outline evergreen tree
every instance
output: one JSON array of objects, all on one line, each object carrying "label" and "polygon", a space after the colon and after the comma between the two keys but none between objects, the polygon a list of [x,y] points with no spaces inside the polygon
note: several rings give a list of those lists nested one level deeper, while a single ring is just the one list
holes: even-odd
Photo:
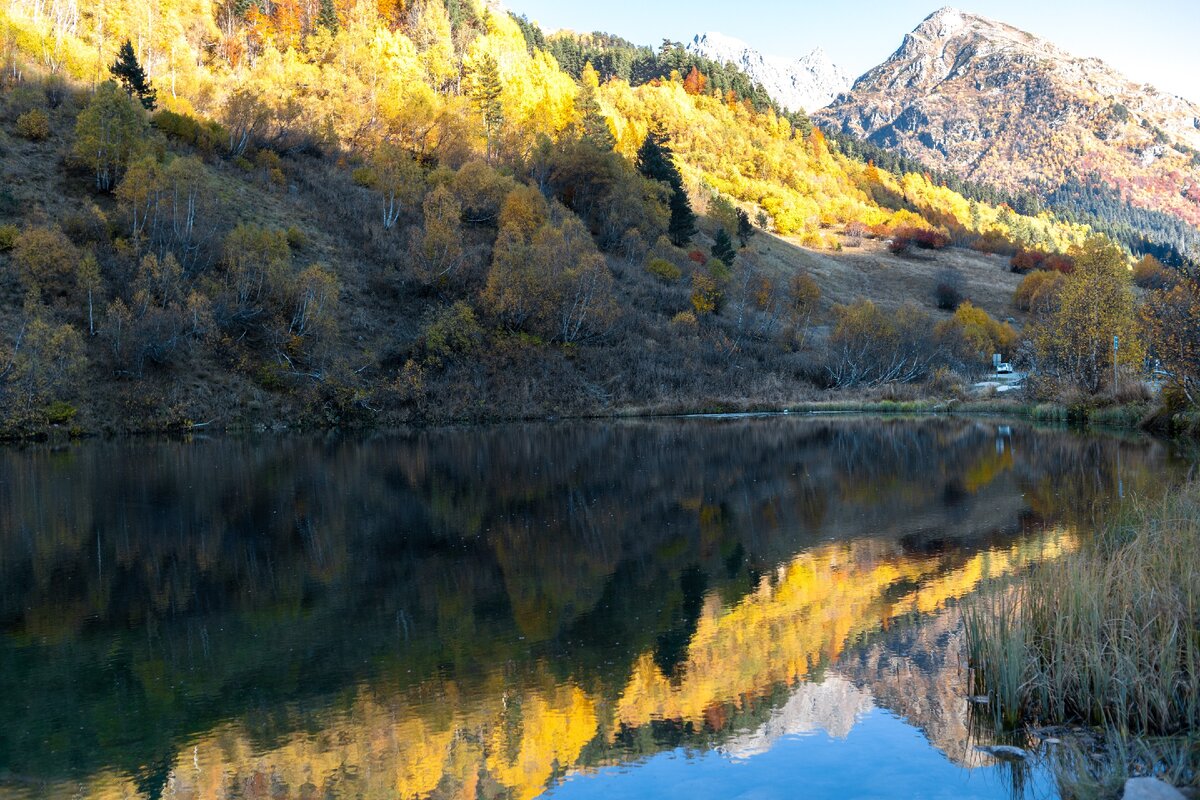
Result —
[{"label": "evergreen tree", "polygon": [[730,236],[724,228],[720,228],[717,232],[714,238],[714,243],[710,251],[712,257],[719,260],[727,266],[731,268],[737,255]]},{"label": "evergreen tree", "polygon": [[747,246],[750,239],[755,235],[756,231],[747,212],[743,209],[739,208],[736,213],[738,222],[737,233],[738,238],[743,248]]},{"label": "evergreen tree", "polygon": [[637,169],[644,177],[668,184],[672,192],[669,203],[670,217],[668,228],[668,238],[678,247],[685,247],[696,233],[695,216],[683,185],[682,178],[675,164],[666,133],[660,127],[650,130],[639,151],[637,158]]},{"label": "evergreen tree", "polygon": [[156,91],[148,79],[135,54],[130,41],[126,40],[119,50],[117,59],[110,68],[111,73],[116,77],[125,91],[132,97],[136,96],[144,109],[151,111],[155,109],[157,97]]},{"label": "evergreen tree", "polygon": [[576,107],[581,121],[582,131],[582,139],[603,152],[611,152],[615,147],[616,142],[608,122],[601,109],[598,98],[598,75],[589,62],[582,73],[582,88],[576,100]]},{"label": "evergreen tree", "polygon": [[339,29],[339,20],[333,0],[321,0],[319,13],[317,22],[320,27],[324,27],[332,34],[336,35]]},{"label": "evergreen tree", "polygon": [[501,99],[503,88],[499,74],[499,68],[496,59],[490,54],[485,54],[469,73],[468,96],[483,118],[485,133],[487,156],[489,162],[493,160],[494,150],[494,140],[504,121]]}]

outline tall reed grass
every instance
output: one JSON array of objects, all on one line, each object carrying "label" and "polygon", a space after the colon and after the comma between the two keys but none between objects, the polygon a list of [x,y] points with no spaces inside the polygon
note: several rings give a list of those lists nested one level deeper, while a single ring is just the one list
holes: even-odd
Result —
[{"label": "tall reed grass", "polygon": [[1134,506],[1083,549],[1056,562],[1040,565],[1021,587],[986,594],[964,609],[967,645],[975,692],[991,696],[990,706],[999,726],[1077,724],[1103,727],[1122,736],[1188,736],[1200,731],[1200,483],[1170,494],[1162,501]]}]

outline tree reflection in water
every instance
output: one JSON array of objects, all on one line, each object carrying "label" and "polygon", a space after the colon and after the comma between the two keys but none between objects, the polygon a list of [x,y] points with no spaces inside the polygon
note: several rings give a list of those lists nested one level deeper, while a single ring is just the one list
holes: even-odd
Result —
[{"label": "tree reflection in water", "polygon": [[1118,496],[1161,491],[1189,466],[1164,444],[972,421],[770,418],[515,426],[356,438],[225,439],[187,442],[126,441],[0,451],[0,694],[21,700],[0,707],[0,796],[163,797],[534,797],[561,776],[681,746],[746,754],[760,751],[782,734],[817,729],[844,736],[864,710],[879,704],[909,719],[955,762],[975,766],[960,692],[955,603],[989,577],[1006,576],[1072,548]]}]

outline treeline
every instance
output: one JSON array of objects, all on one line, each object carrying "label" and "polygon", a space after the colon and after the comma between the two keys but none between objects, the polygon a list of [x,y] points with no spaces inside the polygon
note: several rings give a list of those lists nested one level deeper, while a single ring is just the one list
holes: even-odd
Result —
[{"label": "treeline", "polygon": [[1066,222],[1087,226],[1117,241],[1137,256],[1152,255],[1170,266],[1181,266],[1196,257],[1188,255],[1200,249],[1200,232],[1181,219],[1165,213],[1136,207],[1129,203],[1097,174],[1093,173],[1085,181],[1074,175],[1043,199],[1033,192],[1009,192],[991,185],[964,179],[952,172],[930,168],[922,162],[841,131],[826,131],[827,139],[848,157],[870,162],[879,168],[896,174],[915,173],[927,175],[931,182],[944,186],[969,199],[994,205],[1005,205],[1024,216],[1035,216],[1045,210],[1051,211]]},{"label": "treeline", "polygon": [[668,80],[673,73],[685,78],[693,69],[705,77],[708,91],[717,90],[723,95],[731,93],[740,101],[748,101],[756,111],[773,110],[781,116],[786,116],[800,129],[806,132],[811,126],[802,112],[792,115],[780,107],[761,84],[756,83],[742,70],[731,64],[718,62],[689,52],[683,44],[664,39],[658,51],[649,46],[635,44],[621,37],[603,32],[584,34],[562,32],[546,37],[537,25],[525,17],[512,14],[513,18],[520,27],[531,51],[544,50],[553,55],[562,69],[576,79],[581,79],[585,66],[590,62],[602,81],[617,79],[638,87],[657,80]]},{"label": "treeline", "polygon": [[1088,225],[1116,240],[1138,255],[1152,255],[1170,266],[1182,266],[1200,257],[1200,232],[1181,219],[1165,213],[1136,207],[1126,202],[1119,192],[1101,179],[1099,175],[1093,173],[1084,181],[1073,175],[1061,186],[1047,195],[1047,201],[1063,218]]}]

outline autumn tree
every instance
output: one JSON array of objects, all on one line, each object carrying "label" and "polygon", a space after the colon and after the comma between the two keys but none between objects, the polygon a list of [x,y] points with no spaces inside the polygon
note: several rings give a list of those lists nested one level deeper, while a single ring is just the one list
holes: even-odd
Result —
[{"label": "autumn tree", "polygon": [[35,227],[25,230],[14,240],[13,259],[25,290],[47,296],[55,296],[68,293],[72,287],[80,257],[80,252],[60,228]]},{"label": "autumn tree", "polygon": [[665,131],[660,127],[649,131],[639,150],[636,163],[639,172],[647,178],[666,184],[671,192],[669,200],[670,218],[668,225],[668,237],[678,247],[685,247],[696,233],[696,218],[686,191]]},{"label": "autumn tree", "polygon": [[462,205],[446,187],[440,186],[429,193],[423,203],[424,223],[417,235],[414,264],[414,271],[419,280],[428,285],[435,285],[447,281],[465,262],[461,225]]},{"label": "autumn tree", "polygon": [[424,190],[424,174],[418,162],[407,152],[391,144],[386,143],[377,148],[370,161],[371,171],[368,185],[382,195],[381,221],[385,229],[393,228],[406,210],[420,200]]},{"label": "autumn tree", "polygon": [[77,160],[94,171],[97,190],[108,192],[115,186],[143,140],[146,123],[143,115],[115,83],[108,81],[99,86],[88,104],[79,114],[76,125],[76,140],[72,151]]},{"label": "autumn tree", "polygon": [[56,325],[48,319],[40,307],[30,310],[5,358],[0,359],[0,405],[20,417],[36,412],[38,408],[54,401],[66,400],[76,393],[87,364],[83,338],[73,326],[66,324]]},{"label": "autumn tree", "polygon": [[791,277],[788,287],[787,313],[791,323],[796,332],[797,345],[802,349],[805,345],[810,325],[818,309],[821,296],[821,290],[817,283],[807,272],[797,271]]},{"label": "autumn tree", "polygon": [[608,331],[616,317],[618,311],[612,288],[612,278],[603,256],[597,251],[591,236],[579,219],[559,206],[546,221],[531,232],[529,224],[540,213],[535,204],[522,200],[521,204],[535,207],[509,213],[498,237],[484,295],[490,307],[510,328],[539,334],[566,344],[575,343]]},{"label": "autumn tree", "polygon": [[1147,297],[1142,312],[1153,355],[1167,374],[1170,384],[1178,388],[1191,405],[1200,404],[1200,282],[1191,274],[1177,280],[1172,287],[1153,289]]},{"label": "autumn tree", "polygon": [[684,90],[690,95],[701,95],[705,94],[708,84],[708,79],[704,74],[700,72],[696,66],[693,66],[683,81]]},{"label": "autumn tree", "polygon": [[153,111],[157,101],[157,94],[135,54],[131,42],[127,39],[120,47],[116,61],[110,66],[110,71],[131,98],[136,98],[143,108],[149,111]]},{"label": "autumn tree", "polygon": [[1119,339],[1120,348],[1115,355],[1118,365],[1137,366],[1142,362],[1144,347],[1139,335],[1135,301],[1126,257],[1120,248],[1109,240],[1096,237],[1089,240],[1077,255],[1074,273],[1065,278],[1052,311],[1047,317],[1036,321],[1029,334],[1036,361],[1036,371],[1062,386],[1071,386],[1090,394],[1098,392],[1107,381],[1111,381],[1114,358],[1114,338]]}]

